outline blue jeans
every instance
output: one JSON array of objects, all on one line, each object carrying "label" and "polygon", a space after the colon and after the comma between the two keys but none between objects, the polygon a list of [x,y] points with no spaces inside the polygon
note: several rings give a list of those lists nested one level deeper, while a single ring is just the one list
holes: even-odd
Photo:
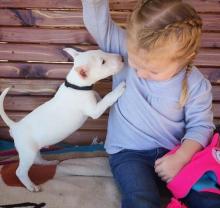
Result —
[{"label": "blue jeans", "polygon": [[[154,170],[154,164],[156,160],[161,157],[169,151],[163,148],[157,148],[150,150],[124,150],[118,153],[109,155],[109,161],[114,178],[118,186],[121,193],[122,199],[122,208],[161,208],[160,195],[158,186],[166,186],[166,184],[160,180]],[[186,205],[191,208],[220,208],[220,196],[216,194],[196,192],[197,191],[191,191],[183,200]]]}]

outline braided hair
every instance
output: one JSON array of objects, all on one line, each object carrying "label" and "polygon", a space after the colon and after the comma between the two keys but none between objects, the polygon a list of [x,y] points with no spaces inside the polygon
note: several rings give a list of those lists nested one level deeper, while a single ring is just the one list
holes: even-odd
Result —
[{"label": "braided hair", "polygon": [[165,45],[169,43],[175,43],[175,55],[169,58],[174,61],[180,61],[184,69],[186,65],[186,71],[185,76],[182,82],[182,90],[179,101],[181,107],[185,107],[184,106],[187,100],[188,92],[188,87],[187,80],[189,75],[192,70],[194,60],[198,52],[201,37],[202,21],[201,19],[193,7],[186,3],[183,3],[182,0],[139,0],[135,7],[133,11],[130,15],[128,19],[127,30],[127,42],[134,43],[137,49],[146,49],[149,53],[158,51],[157,49],[161,48]]}]

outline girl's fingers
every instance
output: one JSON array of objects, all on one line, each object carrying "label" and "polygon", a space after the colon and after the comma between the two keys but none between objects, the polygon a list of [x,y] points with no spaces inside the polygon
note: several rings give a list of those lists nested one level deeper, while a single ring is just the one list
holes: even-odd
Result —
[{"label": "girl's fingers", "polygon": [[163,158],[159,158],[161,159],[157,159],[155,162],[155,166],[159,165],[163,160]]},{"label": "girl's fingers", "polygon": [[160,178],[165,182],[168,182],[169,181],[169,177],[168,176],[164,176]]},{"label": "girl's fingers", "polygon": [[159,172],[157,173],[158,175],[161,179],[162,180],[166,182],[170,179],[169,178],[164,172]]},{"label": "girl's fingers", "polygon": [[160,178],[167,176],[162,172],[159,172],[157,173]]},{"label": "girl's fingers", "polygon": [[169,183],[172,179],[173,178],[169,177],[166,182]]},{"label": "girl's fingers", "polygon": [[157,173],[160,178],[164,181],[168,183],[169,182],[173,179],[172,178],[162,171]]},{"label": "girl's fingers", "polygon": [[159,165],[155,167],[155,171],[157,174],[161,179],[162,180],[166,182],[170,181],[171,179],[163,170],[160,165]]},{"label": "girl's fingers", "polygon": [[155,167],[155,172],[159,173],[160,172],[162,171],[162,167],[159,165],[155,165],[154,169]]}]

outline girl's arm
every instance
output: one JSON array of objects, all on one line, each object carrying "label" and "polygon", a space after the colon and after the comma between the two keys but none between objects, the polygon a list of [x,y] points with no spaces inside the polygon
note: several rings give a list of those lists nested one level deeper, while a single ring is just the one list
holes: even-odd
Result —
[{"label": "girl's arm", "polygon": [[126,54],[125,45],[126,47],[125,40],[125,31],[114,23],[110,15],[109,8],[109,1],[107,0],[80,0],[82,1],[83,9],[83,17],[84,23],[87,29],[96,41],[100,48],[104,51],[113,53],[117,53],[123,56]]},{"label": "girl's arm", "polygon": [[190,161],[194,154],[203,149],[203,146],[199,143],[193,139],[185,139],[181,145],[178,149],[175,154],[176,154],[178,158],[182,161],[184,165]]},{"label": "girl's arm", "polygon": [[185,135],[181,141],[181,145],[178,150],[174,154],[165,156],[159,159],[155,163],[155,170],[157,173],[164,181],[169,182],[183,167],[185,165],[189,162],[195,153],[199,151],[204,147],[206,147],[209,141],[213,134],[215,127],[213,123],[212,100],[211,84],[208,80],[204,79],[190,92],[190,97],[185,107],[185,115],[186,131]]},{"label": "girl's arm", "polygon": [[185,142],[183,141],[189,139],[197,142],[203,146],[201,147],[206,147],[208,144],[215,128],[215,126],[213,122],[212,101],[212,87],[208,79],[204,79],[193,89],[192,90],[191,95],[185,107],[185,126],[186,132],[183,138],[182,137],[181,143]]}]

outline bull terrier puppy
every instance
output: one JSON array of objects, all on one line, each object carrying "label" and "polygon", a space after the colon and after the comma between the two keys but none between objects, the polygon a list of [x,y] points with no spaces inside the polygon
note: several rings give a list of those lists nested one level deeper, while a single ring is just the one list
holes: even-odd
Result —
[{"label": "bull terrier puppy", "polygon": [[122,69],[124,64],[121,55],[106,53],[100,50],[94,50],[83,52],[79,52],[71,48],[67,48],[63,49],[74,59],[74,65],[68,74],[64,83],[59,88],[54,97],[34,110],[18,122],[12,121],[6,114],[3,107],[4,99],[10,88],[5,89],[0,96],[0,115],[9,128],[10,135],[14,140],[15,146],[19,155],[19,165],[16,171],[16,174],[19,179],[28,190],[34,192],[41,189],[33,183],[28,176],[28,172],[32,164],[43,164],[47,165],[51,164],[55,164],[59,161],[47,161],[42,158],[40,154],[40,149],[47,146],[57,143],[69,136],[84,124],[88,117],[95,119],[99,118],[107,108],[114,104],[123,93],[125,89],[125,83],[123,82],[119,84],[116,88],[101,99],[99,95],[94,91],[92,89],[92,85],[99,80],[100,80],[117,73]]}]

